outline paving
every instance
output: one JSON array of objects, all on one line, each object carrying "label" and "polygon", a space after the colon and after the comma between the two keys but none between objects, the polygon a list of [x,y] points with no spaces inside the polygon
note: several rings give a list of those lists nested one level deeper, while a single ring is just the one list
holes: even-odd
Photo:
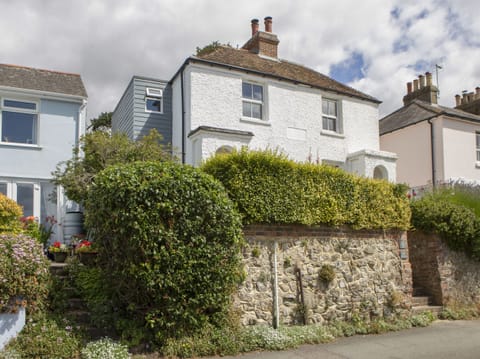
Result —
[{"label": "paving", "polygon": [[364,359],[452,359],[471,359],[480,358],[480,320],[472,321],[435,321],[431,326],[424,328],[415,328],[407,330],[379,335],[366,335],[340,339],[332,343],[316,345],[305,345],[293,350],[278,352],[260,352],[250,353],[234,357],[225,357],[223,358],[250,359]]}]

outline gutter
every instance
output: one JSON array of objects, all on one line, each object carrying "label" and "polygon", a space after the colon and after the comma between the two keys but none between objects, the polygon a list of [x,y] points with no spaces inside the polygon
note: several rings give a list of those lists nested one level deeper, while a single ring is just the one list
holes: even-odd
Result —
[{"label": "gutter", "polygon": [[182,113],[181,118],[181,134],[182,138],[181,142],[182,156],[182,164],[185,164],[185,142],[186,138],[185,137],[185,108],[184,97],[185,99],[184,92],[184,70],[185,66],[182,66],[180,76],[181,74],[181,109]]},{"label": "gutter", "polygon": [[435,189],[437,180],[436,177],[436,171],[435,160],[436,160],[435,156],[434,145],[435,143],[434,128],[432,120],[434,118],[431,118],[426,121],[429,123],[430,127],[430,132],[431,152],[432,172],[431,177],[432,175],[432,183],[433,189]]},{"label": "gutter", "polygon": [[85,117],[84,121],[86,126],[86,112],[87,100],[83,99],[81,105],[78,110],[78,121],[77,138],[76,140],[78,149],[78,153],[81,157],[80,140],[80,139],[82,135],[82,117]]}]

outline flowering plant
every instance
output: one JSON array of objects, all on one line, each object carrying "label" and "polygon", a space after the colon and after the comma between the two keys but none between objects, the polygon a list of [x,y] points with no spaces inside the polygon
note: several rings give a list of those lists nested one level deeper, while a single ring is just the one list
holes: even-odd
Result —
[{"label": "flowering plant", "polygon": [[43,250],[40,244],[34,239],[22,234],[2,234],[0,237],[0,312],[11,310],[15,310],[18,305],[25,305],[25,301],[28,302],[28,309],[31,313],[39,310],[44,307],[48,293],[48,285],[50,276],[49,269],[49,263],[47,259],[43,254]]},{"label": "flowering plant", "polygon": [[75,248],[75,252],[78,252],[82,253],[87,252],[96,252],[96,250],[92,243],[93,242],[91,242],[87,240],[82,240]]},{"label": "flowering plant", "polygon": [[38,240],[45,247],[52,234],[54,233],[53,229],[57,222],[54,216],[47,216],[45,219],[45,223],[39,224],[38,218],[31,216],[27,216],[25,217],[21,217],[20,220],[23,226],[23,231],[28,235]]},{"label": "flowering plant", "polygon": [[68,248],[65,244],[58,241],[55,241],[49,248],[49,252],[54,253],[64,252],[68,252]]}]

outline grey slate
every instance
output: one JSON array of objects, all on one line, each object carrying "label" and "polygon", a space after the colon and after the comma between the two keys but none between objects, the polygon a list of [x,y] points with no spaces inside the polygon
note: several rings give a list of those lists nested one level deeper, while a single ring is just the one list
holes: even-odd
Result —
[{"label": "grey slate", "polygon": [[0,64],[0,86],[41,91],[78,96],[86,98],[87,94],[80,75],[76,74],[45,70],[14,65]]},{"label": "grey slate", "polygon": [[454,118],[480,123],[480,116],[463,111],[442,106],[430,104],[419,100],[414,100],[406,106],[405,106],[381,119],[379,123],[380,135],[392,132],[429,119],[443,115]]}]

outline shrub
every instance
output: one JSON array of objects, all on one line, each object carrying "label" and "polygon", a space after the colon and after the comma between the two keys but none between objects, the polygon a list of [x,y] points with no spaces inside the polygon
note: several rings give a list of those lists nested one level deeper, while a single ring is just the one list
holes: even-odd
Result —
[{"label": "shrub", "polygon": [[18,298],[28,303],[27,310],[31,313],[37,312],[44,308],[48,293],[49,277],[49,262],[43,254],[43,250],[41,244],[32,238],[21,234],[4,234],[0,236],[0,312],[8,310],[12,302],[12,298]]},{"label": "shrub", "polygon": [[216,156],[210,159],[201,168],[222,182],[231,198],[236,204],[243,217],[244,223],[289,223],[339,225],[350,225],[357,229],[394,228],[405,229],[409,227],[410,213],[407,197],[400,187],[386,182],[356,177],[339,169],[321,165],[296,163],[275,152],[269,151],[249,151],[245,149],[228,155]]},{"label": "shrub", "polygon": [[81,351],[82,359],[127,359],[131,357],[126,346],[115,342],[109,338],[103,338],[93,342],[89,342]]},{"label": "shrub", "polygon": [[53,320],[46,318],[42,318],[28,322],[20,334],[7,345],[7,349],[21,355],[21,358],[48,358],[69,359],[77,357],[80,343],[70,327],[62,328]]},{"label": "shrub", "polygon": [[322,266],[319,272],[319,279],[326,283],[328,283],[332,282],[335,278],[336,274],[334,269],[331,265],[327,264]]},{"label": "shrub", "polygon": [[19,220],[22,215],[22,209],[16,202],[11,199],[0,193],[0,233],[18,233],[21,231],[22,225]]},{"label": "shrub", "polygon": [[243,243],[241,235],[241,222],[222,186],[205,173],[190,167],[172,163],[137,162],[133,164],[113,166],[97,175],[86,203],[86,222],[93,232],[98,245],[98,263],[111,286],[111,299],[129,321],[118,321],[124,329],[134,329],[134,334],[138,337],[138,330],[143,330],[145,335],[155,335],[155,341],[160,344],[168,337],[179,336],[199,330],[208,323],[220,325],[230,304],[231,294],[241,280],[243,273],[240,266],[240,250]]},{"label": "shrub", "polygon": [[436,192],[438,193],[429,194],[418,200],[411,202],[412,216],[412,224],[414,228],[428,232],[438,233],[451,249],[464,251],[468,254],[480,258],[480,222],[478,218],[472,210],[462,205],[453,203],[444,192]]},{"label": "shrub", "polygon": [[110,165],[135,162],[136,161],[162,161],[171,159],[171,154],[168,148],[161,144],[162,138],[160,134],[155,130],[151,130],[149,134],[138,141],[131,141],[126,134],[120,133],[111,134],[103,131],[95,131],[87,134],[81,138],[81,152],[76,146],[73,150],[73,155],[72,159],[58,164],[56,170],[52,173],[54,177],[54,183],[63,186],[66,194],[70,199],[82,204],[86,200],[88,191],[93,181],[95,175]]}]

